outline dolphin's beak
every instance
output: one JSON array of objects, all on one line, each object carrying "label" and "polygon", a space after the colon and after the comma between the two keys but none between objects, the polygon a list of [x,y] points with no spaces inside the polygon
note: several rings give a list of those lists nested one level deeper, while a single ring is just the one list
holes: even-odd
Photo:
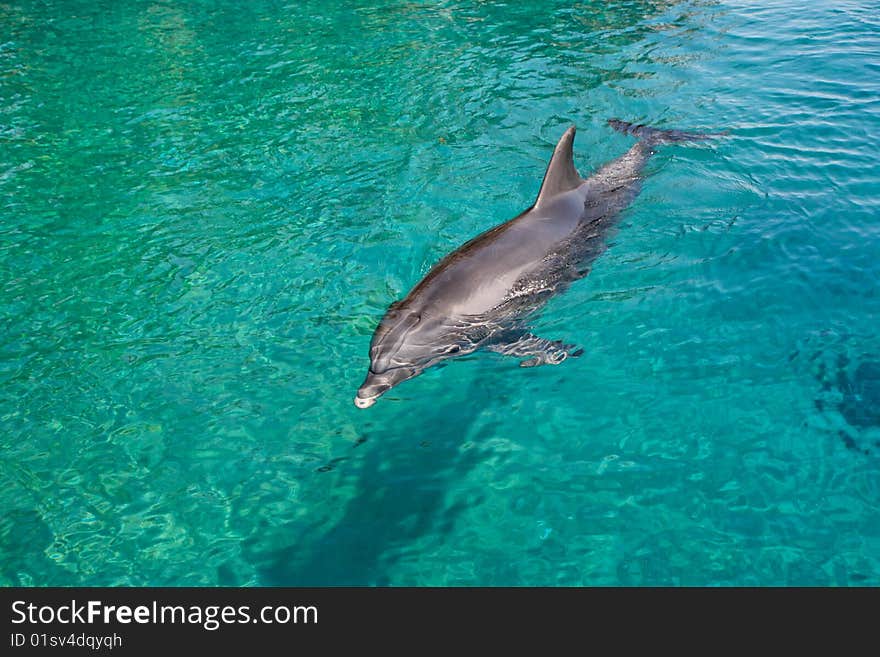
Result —
[{"label": "dolphin's beak", "polygon": [[418,374],[416,370],[404,367],[390,369],[382,373],[376,373],[370,369],[354,400],[355,405],[362,409],[368,408],[374,404],[379,397],[398,384]]},{"label": "dolphin's beak", "polygon": [[379,397],[377,396],[367,398],[363,398],[359,396],[355,396],[354,402],[357,407],[361,409],[366,409],[375,404],[376,400]]}]

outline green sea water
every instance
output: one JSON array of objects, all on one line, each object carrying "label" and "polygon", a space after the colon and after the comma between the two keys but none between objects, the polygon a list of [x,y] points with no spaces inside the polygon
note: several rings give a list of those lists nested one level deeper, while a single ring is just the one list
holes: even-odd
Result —
[{"label": "green sea water", "polygon": [[[0,584],[18,585],[880,585],[880,20],[873,2],[289,2],[4,1],[0,19]],[[669,128],[729,132],[710,144],[664,146],[650,163],[642,193],[622,217],[620,229],[589,275],[551,302],[536,322],[535,333],[581,345],[586,353],[557,367],[525,369],[496,354],[477,354],[428,371],[361,411],[351,401],[366,371],[369,337],[390,302],[403,296],[445,252],[531,205],[554,144],[565,128],[576,123],[575,162],[583,175],[625,151],[633,142],[604,123],[612,116]]]}]

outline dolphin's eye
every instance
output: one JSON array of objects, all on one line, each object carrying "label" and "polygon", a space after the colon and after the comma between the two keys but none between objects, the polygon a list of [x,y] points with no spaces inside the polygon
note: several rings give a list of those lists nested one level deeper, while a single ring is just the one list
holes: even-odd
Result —
[{"label": "dolphin's eye", "polygon": [[456,353],[460,352],[461,348],[457,345],[453,345],[448,351],[448,353]]}]

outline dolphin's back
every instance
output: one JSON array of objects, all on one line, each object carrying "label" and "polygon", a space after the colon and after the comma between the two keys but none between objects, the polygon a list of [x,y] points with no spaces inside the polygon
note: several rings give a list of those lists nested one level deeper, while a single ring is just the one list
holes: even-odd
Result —
[{"label": "dolphin's back", "polygon": [[580,225],[584,212],[584,199],[581,190],[572,190],[541,208],[531,208],[517,217],[478,236],[441,260],[410,293],[403,303],[408,305],[416,304],[429,313],[432,308],[442,309],[443,314],[457,316],[478,316],[483,315],[502,305],[516,293],[517,283],[529,278],[540,277],[548,268],[548,257],[565,249]]},{"label": "dolphin's back", "polygon": [[641,171],[652,150],[646,143],[639,142],[626,153],[598,170],[587,181],[578,176],[571,160],[571,130],[562,139],[554,154],[535,205],[513,219],[479,235],[442,259],[409,294],[403,304],[424,313],[454,317],[483,316],[498,308],[514,297],[526,296],[531,292],[552,291],[563,278],[574,278],[577,264],[597,256],[603,249],[604,239],[619,213],[638,194]]}]

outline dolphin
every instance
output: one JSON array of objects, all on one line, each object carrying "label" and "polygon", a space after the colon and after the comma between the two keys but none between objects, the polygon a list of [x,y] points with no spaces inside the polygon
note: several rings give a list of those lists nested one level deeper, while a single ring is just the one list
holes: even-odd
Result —
[{"label": "dolphin", "polygon": [[556,145],[534,205],[517,216],[475,237],[439,261],[404,298],[391,304],[371,338],[369,371],[355,398],[355,405],[362,409],[372,406],[382,394],[440,362],[484,349],[523,359],[520,366],[555,365],[583,352],[577,346],[538,337],[529,331],[528,320],[553,296],[588,273],[592,262],[606,249],[606,239],[621,213],[639,193],[643,168],[659,144],[707,139],[716,135],[654,128],[613,119],[607,122],[614,129],[639,139],[626,153],[595,171],[588,179],[581,178],[572,160],[576,126],[569,127]]}]

